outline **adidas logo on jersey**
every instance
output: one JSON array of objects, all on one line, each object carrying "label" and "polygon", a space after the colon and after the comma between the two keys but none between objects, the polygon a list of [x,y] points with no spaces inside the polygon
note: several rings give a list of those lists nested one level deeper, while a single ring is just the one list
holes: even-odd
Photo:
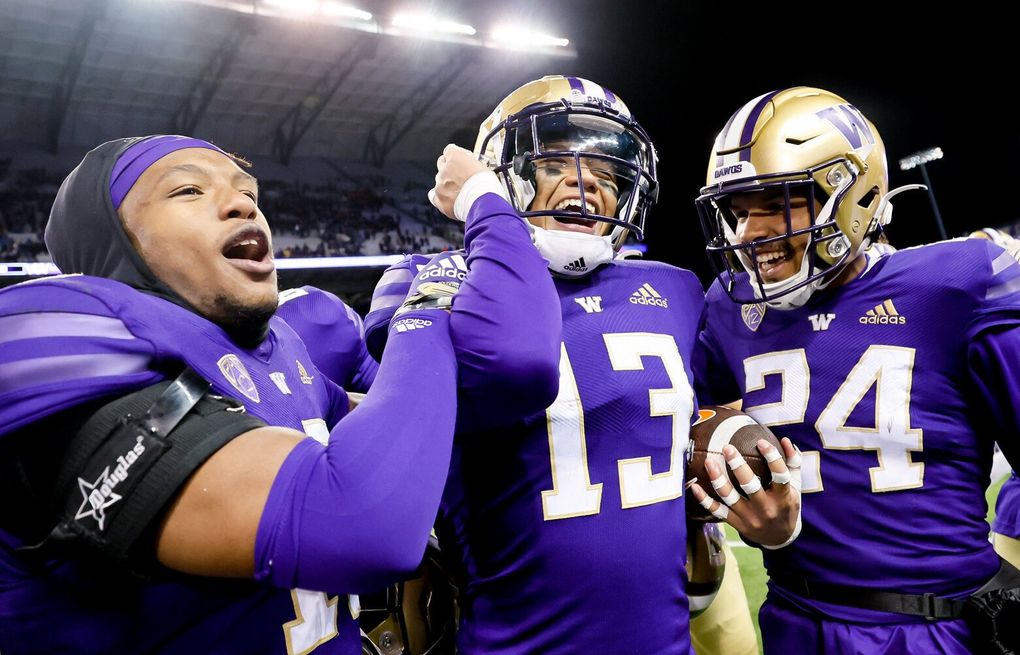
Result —
[{"label": "adidas logo on jersey", "polygon": [[585,262],[583,256],[574,261],[567,264],[562,269],[575,272],[584,272],[588,270],[588,268]]},{"label": "adidas logo on jersey", "polygon": [[859,318],[860,324],[887,325],[905,324],[907,320],[905,316],[900,315],[893,304],[891,299],[887,299],[882,303]]},{"label": "adidas logo on jersey", "polygon": [[462,255],[457,254],[440,260],[420,273],[417,277],[418,280],[425,280],[435,278],[452,279],[463,281],[466,277],[468,270],[466,263]]},{"label": "adidas logo on jersey", "polygon": [[418,318],[408,318],[399,320],[394,324],[394,328],[399,332],[405,332],[428,327],[432,325],[432,321],[430,320]]},{"label": "adidas logo on jersey", "polygon": [[650,284],[646,283],[632,294],[629,299],[630,303],[640,305],[647,305],[668,308],[668,299],[664,298],[652,288]]}]

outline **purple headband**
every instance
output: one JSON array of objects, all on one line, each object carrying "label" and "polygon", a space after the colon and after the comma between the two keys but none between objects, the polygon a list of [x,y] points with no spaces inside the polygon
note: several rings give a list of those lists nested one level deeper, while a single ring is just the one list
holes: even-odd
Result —
[{"label": "purple headband", "polygon": [[111,173],[109,189],[114,208],[118,209],[127,194],[142,174],[158,160],[175,151],[188,148],[202,148],[214,150],[228,156],[223,150],[205,140],[176,135],[160,135],[146,138],[131,146],[118,158]]}]

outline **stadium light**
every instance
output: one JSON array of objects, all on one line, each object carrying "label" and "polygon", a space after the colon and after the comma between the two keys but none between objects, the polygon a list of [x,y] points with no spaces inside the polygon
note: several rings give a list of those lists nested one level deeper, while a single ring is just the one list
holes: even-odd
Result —
[{"label": "stadium light", "polygon": [[398,14],[391,19],[390,15],[380,16],[345,3],[341,0],[164,0],[216,8],[251,15],[313,21],[359,31],[401,37],[409,37],[456,43],[466,46],[524,51],[539,55],[574,59],[578,56],[576,50],[567,38],[545,34],[523,27],[502,27],[482,35],[471,25],[439,18],[428,12],[410,12]]},{"label": "stadium light", "polygon": [[427,14],[402,13],[394,16],[392,20],[392,25],[399,28],[424,33],[453,34],[457,35],[472,36],[476,34],[475,28],[469,25],[443,19]]},{"label": "stadium light", "polygon": [[315,13],[319,8],[320,3],[319,0],[261,0],[265,4],[277,8],[285,13],[304,15],[309,15]]},{"label": "stadium light", "polygon": [[927,163],[933,161],[943,158],[943,152],[940,147],[934,147],[913,154],[905,158],[899,160],[900,169],[904,171],[909,170]]},{"label": "stadium light", "polygon": [[321,6],[322,13],[326,15],[340,16],[365,21],[370,21],[374,18],[372,13],[347,5],[336,2],[324,1]]},{"label": "stadium light", "polygon": [[536,46],[545,47],[557,47],[566,48],[570,42],[565,38],[552,36],[538,32],[522,26],[500,26],[491,33],[492,40],[500,44],[500,46],[515,49],[528,49]]},{"label": "stadium light", "polygon": [[934,214],[941,239],[944,240],[948,238],[930,179],[927,171],[926,164],[943,158],[943,152],[940,147],[934,147],[917,152],[899,160],[899,166],[902,171],[910,170],[916,167],[920,169]]}]

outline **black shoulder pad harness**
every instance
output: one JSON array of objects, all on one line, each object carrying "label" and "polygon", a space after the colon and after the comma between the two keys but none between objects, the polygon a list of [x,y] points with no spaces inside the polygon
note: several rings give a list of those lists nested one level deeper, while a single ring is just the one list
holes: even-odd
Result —
[{"label": "black shoulder pad harness", "polygon": [[41,544],[23,549],[48,554],[54,551],[89,554],[137,568],[133,563],[153,562],[154,551],[134,552],[142,536],[155,522],[186,480],[211,455],[232,439],[266,423],[245,413],[242,405],[231,399],[208,394],[210,384],[191,369],[186,369],[175,381],[165,381],[120,398],[100,408],[75,435],[67,449],[51,497],[51,507],[59,517],[58,524]]}]

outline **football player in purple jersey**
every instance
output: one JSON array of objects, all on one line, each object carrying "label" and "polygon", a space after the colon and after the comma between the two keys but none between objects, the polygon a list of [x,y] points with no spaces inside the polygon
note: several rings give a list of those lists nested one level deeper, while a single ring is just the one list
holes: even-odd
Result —
[{"label": "football player in purple jersey", "polygon": [[301,337],[315,366],[328,378],[344,389],[350,397],[352,392],[359,394],[366,393],[375,378],[379,365],[368,351],[365,343],[363,321],[355,310],[329,291],[306,285],[299,288],[288,289],[281,292],[277,314]]},{"label": "football player in purple jersey", "polygon": [[[1009,477],[1002,485],[997,496],[995,508],[995,517],[992,527],[993,546],[998,554],[1015,566],[1020,566],[1020,478],[1013,470]],[[970,233],[969,237],[989,240],[1010,252],[1020,252],[1020,241],[1002,229],[987,227]]]},{"label": "football player in purple jersey", "polygon": [[[686,655],[690,652],[689,610],[684,581],[685,542],[684,468],[692,414],[696,409],[689,365],[704,297],[701,285],[691,272],[658,263],[616,257],[629,232],[642,238],[645,215],[657,196],[656,157],[652,143],[618,95],[582,78],[551,76],[527,83],[507,96],[482,124],[474,153],[449,145],[441,159],[432,201],[444,214],[461,217],[466,206],[516,213],[530,220],[537,249],[546,260],[560,300],[563,322],[558,398],[544,410],[517,421],[494,421],[486,414],[508,399],[461,365],[458,428],[453,459],[437,525],[441,547],[455,558],[460,594],[459,652],[494,654],[541,653],[645,653]],[[794,489],[776,486],[743,509],[749,538],[779,545],[794,533],[800,503]],[[414,277],[417,260],[413,257],[383,275],[365,325],[369,346],[378,350],[396,299]],[[789,475],[781,454],[773,450],[776,476]],[[750,486],[753,476],[745,464],[737,472]]]},{"label": "football player in purple jersey", "polygon": [[763,552],[771,582],[759,619],[766,653],[972,653],[988,646],[977,643],[988,636],[1008,645],[1002,621],[992,630],[994,610],[1016,602],[1017,572],[999,560],[988,541],[984,496],[996,438],[1009,456],[1020,428],[1020,273],[1015,255],[985,240],[961,239],[875,255],[865,252],[892,212],[884,147],[876,128],[843,98],[821,89],[797,87],[764,94],[741,106],[718,136],[709,159],[708,182],[697,201],[710,255],[720,274],[707,294],[705,318],[696,349],[695,382],[701,402],[742,401],[743,410],[782,436],[790,436],[802,452],[803,532],[794,544]]},{"label": "football player in purple jersey", "polygon": [[[0,509],[0,650],[4,653],[359,653],[357,595],[405,577],[420,562],[447,474],[456,415],[455,287],[413,286],[392,325],[389,353],[362,405],[349,414],[346,393],[316,370],[302,341],[278,316],[276,278],[268,225],[257,204],[258,185],[239,160],[204,140],[161,135],[108,142],[88,153],[58,191],[45,236],[51,257],[65,274],[0,290],[0,482],[5,500]],[[539,276],[517,271],[529,290],[527,322],[490,323],[491,338],[522,345],[507,356],[529,363],[525,372],[494,359],[492,370],[508,388],[516,379],[518,404],[538,409],[554,398],[560,321],[552,286],[519,218],[468,215],[469,257],[532,260]],[[466,308],[477,294],[502,297],[502,281],[478,265],[461,285]]]}]

